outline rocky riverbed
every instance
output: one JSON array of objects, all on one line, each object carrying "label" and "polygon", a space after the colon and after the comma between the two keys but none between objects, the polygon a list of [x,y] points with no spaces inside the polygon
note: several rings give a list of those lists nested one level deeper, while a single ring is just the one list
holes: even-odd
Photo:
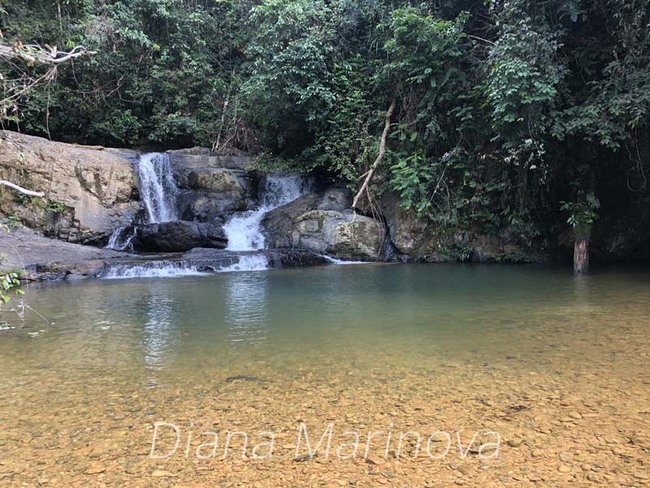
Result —
[{"label": "rocky riverbed", "polygon": [[[386,345],[372,351],[380,360],[346,350],[305,363],[296,353],[284,353],[282,369],[256,357],[233,368],[201,376],[188,369],[186,377],[179,370],[173,380],[162,373],[124,378],[118,368],[114,373],[68,378],[48,369],[18,375],[18,387],[4,385],[0,469],[0,485],[17,486],[246,487],[433,487],[452,486],[511,487],[582,486],[637,487],[650,485],[648,416],[647,387],[642,385],[647,340],[623,342],[615,332],[587,350],[576,334],[572,352],[586,355],[567,368],[565,353],[547,354],[537,367],[525,369],[526,359],[517,356],[486,364],[469,354],[457,358],[421,357],[417,368]],[[613,363],[608,359],[613,347],[626,351]],[[245,432],[248,438],[235,434],[224,452],[227,434]],[[154,435],[155,422],[174,424],[178,431],[165,424]],[[358,450],[354,451],[354,439],[348,432],[360,434]],[[421,437],[409,434],[398,448],[400,434],[417,432]],[[310,436],[312,456],[306,448],[304,433]],[[584,359],[601,357],[584,370]],[[332,437],[329,451],[327,428],[332,424]],[[27,407],[48,403],[46,411]],[[220,435],[213,454],[212,448],[217,431]],[[376,435],[366,452],[369,435]],[[17,367],[14,360],[4,367]]]}]

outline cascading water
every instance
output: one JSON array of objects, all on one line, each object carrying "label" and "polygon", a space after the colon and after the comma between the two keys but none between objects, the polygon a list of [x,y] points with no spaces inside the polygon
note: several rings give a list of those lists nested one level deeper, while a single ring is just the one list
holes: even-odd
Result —
[{"label": "cascading water", "polygon": [[251,251],[264,249],[264,238],[261,228],[261,222],[264,215],[271,210],[295,200],[309,191],[309,182],[303,177],[299,175],[269,175],[266,179],[262,194],[262,201],[259,209],[234,216],[224,225],[224,231],[228,239],[228,245],[227,250],[234,251]]},{"label": "cascading water", "polygon": [[[265,213],[282,205],[289,203],[310,191],[310,181],[299,175],[269,175],[266,179],[261,195],[261,204],[258,210],[235,214],[223,228],[229,241],[227,251],[237,251],[234,263],[218,267],[211,272],[254,271],[268,269],[268,259],[263,253],[255,252],[264,249],[264,238],[261,228],[261,222]],[[172,178],[172,171],[166,154],[144,154],[140,159],[138,167],[141,197],[148,215],[150,222],[161,222],[176,217],[175,200],[177,191]],[[152,261],[135,265],[124,263],[111,265],[103,272],[103,278],[110,279],[154,277],[169,277],[206,274],[190,264],[177,261]],[[127,249],[134,234],[133,228],[117,228],[107,247],[120,250]]]},{"label": "cascading water", "polygon": [[175,183],[169,155],[162,153],[147,153],[140,156],[137,167],[140,184],[140,195],[146,211],[149,223],[157,223],[178,220],[177,205],[176,206],[178,190]]},{"label": "cascading water", "polygon": [[[140,196],[146,212],[148,224],[178,220],[177,203],[178,190],[174,178],[169,155],[164,153],[146,153],[139,157],[136,168],[138,172]],[[135,228],[119,227],[112,232],[106,248],[121,251],[128,250],[135,233]]]},{"label": "cascading water", "polygon": [[153,278],[162,278],[189,276],[200,276],[210,274],[205,272],[199,271],[196,267],[180,261],[175,262],[167,261],[152,261],[136,265],[122,264],[115,264],[108,267],[103,273],[101,277],[105,279]]},{"label": "cascading water", "polygon": [[136,234],[136,227],[117,227],[113,232],[110,237],[106,248],[115,250],[119,251],[123,251],[128,250],[131,243]]}]

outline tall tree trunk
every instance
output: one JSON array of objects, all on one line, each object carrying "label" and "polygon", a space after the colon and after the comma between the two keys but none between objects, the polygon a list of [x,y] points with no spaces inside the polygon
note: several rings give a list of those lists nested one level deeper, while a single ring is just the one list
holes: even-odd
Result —
[{"label": "tall tree trunk", "polygon": [[574,243],[574,274],[580,275],[588,273],[589,269],[589,237],[580,237],[576,236]]}]

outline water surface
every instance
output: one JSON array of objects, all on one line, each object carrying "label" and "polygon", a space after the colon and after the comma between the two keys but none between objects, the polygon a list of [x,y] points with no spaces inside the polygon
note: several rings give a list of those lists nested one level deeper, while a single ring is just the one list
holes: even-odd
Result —
[{"label": "water surface", "polygon": [[[24,326],[0,334],[0,355],[3,371],[0,381],[0,482],[106,483],[151,485],[258,480],[264,486],[282,486],[284,475],[305,486],[325,480],[356,480],[359,486],[375,486],[378,479],[421,486],[428,479],[501,484],[531,482],[637,483],[647,467],[650,385],[650,272],[611,270],[576,279],[562,268],[437,265],[365,265],[234,273],[170,279],[105,280],[32,286],[26,301],[52,324],[28,312]],[[327,420],[349,429],[395,428],[500,431],[506,446],[488,469],[471,459],[444,459],[422,470],[422,459],[397,459],[388,478],[372,465],[350,461],[296,466],[288,449],[254,470],[228,471],[239,461],[227,458],[217,465],[179,455],[163,461],[169,477],[150,478],[161,466],[147,457],[153,421],[256,432],[264,428],[293,438],[296,422],[322,423]],[[459,462],[469,463],[469,471],[456,471]]]}]

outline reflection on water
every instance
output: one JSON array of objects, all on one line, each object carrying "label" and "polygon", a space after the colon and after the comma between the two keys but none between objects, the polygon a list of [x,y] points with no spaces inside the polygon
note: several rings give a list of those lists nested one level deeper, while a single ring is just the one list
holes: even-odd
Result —
[{"label": "reflection on water", "polygon": [[228,325],[228,336],[230,341],[234,343],[243,342],[252,343],[263,342],[266,336],[268,327],[267,304],[267,290],[268,282],[266,273],[255,272],[251,273],[235,273],[228,275],[225,282],[226,294],[226,309],[225,319]]},{"label": "reflection on water", "polygon": [[38,316],[28,317],[22,329],[3,332],[0,350],[6,370],[28,371],[35,367],[64,368],[65,374],[131,371],[144,374],[164,370],[171,375],[182,369],[189,375],[200,369],[236,369],[249,361],[308,364],[325,361],[333,363],[354,361],[358,368],[397,362],[443,360],[488,362],[514,356],[536,368],[549,362],[549,355],[560,356],[577,344],[587,347],[594,336],[605,337],[613,333],[612,324],[635,335],[649,321],[650,307],[647,301],[650,279],[646,273],[609,272],[576,279],[564,270],[529,267],[523,268],[460,266],[375,266],[369,265],[225,274],[203,277],[87,282],[33,287],[27,302],[56,324],[48,328]]},{"label": "reflection on water", "polygon": [[173,320],[174,302],[171,288],[160,282],[152,282],[149,288],[149,297],[143,297],[143,304],[147,321],[144,325],[143,332],[143,341],[144,360],[149,369],[158,369],[171,358],[165,357],[174,353],[174,339],[177,335]]}]

